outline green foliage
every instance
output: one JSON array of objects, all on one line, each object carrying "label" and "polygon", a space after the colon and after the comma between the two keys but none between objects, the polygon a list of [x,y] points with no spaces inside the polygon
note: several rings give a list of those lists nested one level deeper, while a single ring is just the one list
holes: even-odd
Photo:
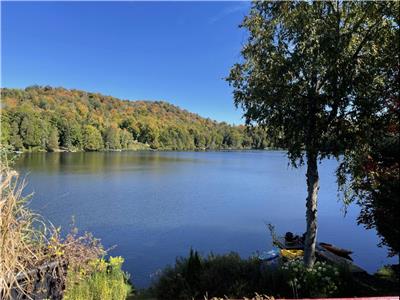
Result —
[{"label": "green foliage", "polygon": [[391,281],[395,283],[399,283],[400,276],[400,265],[398,264],[396,265],[387,265],[379,269],[375,275],[375,276]]},{"label": "green foliage", "polygon": [[286,272],[289,279],[289,283],[293,290],[296,297],[325,297],[334,295],[337,291],[340,283],[339,273],[338,269],[324,262],[317,261],[312,268],[307,268],[301,259],[293,259],[295,260],[290,260],[283,264],[282,269]]},{"label": "green foliage", "polygon": [[[16,150],[22,150],[23,148],[23,142],[21,137],[19,134],[19,128],[17,122],[14,121],[11,126],[11,132],[10,136],[8,140],[9,144]],[[2,137],[4,133],[2,131]],[[2,125],[4,123],[3,121]]]},{"label": "green foliage", "polygon": [[0,139],[0,144],[2,145],[6,145],[10,143],[10,135],[12,131],[7,115],[1,115],[0,113],[0,130],[1,134]]},{"label": "green foliage", "polygon": [[400,228],[397,226],[392,226],[400,219],[400,179],[399,164],[400,160],[399,147],[399,136],[397,131],[397,135],[389,137],[381,135],[381,141],[372,145],[369,158],[364,162],[368,161],[371,168],[363,172],[366,176],[361,179],[360,185],[358,187],[353,180],[353,187],[363,191],[358,202],[361,206],[361,212],[357,221],[368,229],[375,228],[381,239],[380,245],[386,245],[389,249],[389,255],[394,256],[400,254]]},{"label": "green foliage", "polygon": [[223,297],[224,295],[234,298],[247,295],[254,295],[255,287],[260,271],[260,263],[255,259],[242,260],[238,254],[234,253],[223,255],[214,255],[212,254],[205,258],[201,257],[197,251],[191,250],[188,258],[178,258],[174,267],[167,267],[162,273],[152,288],[155,292],[158,299],[172,300],[187,299],[204,299],[205,294],[211,297],[218,296]]},{"label": "green foliage", "polygon": [[140,123],[138,124],[139,130],[140,133],[137,140],[143,143],[148,144],[154,149],[157,149],[158,147],[159,130],[158,128],[153,121],[154,120],[149,120],[145,123]]},{"label": "green foliage", "polygon": [[392,226],[398,222],[400,209],[400,188],[399,184],[400,179],[399,164],[400,161],[399,144],[400,139],[399,134],[400,130],[399,125],[399,109],[395,102],[388,102],[388,108],[384,114],[380,114],[378,119],[371,120],[371,126],[367,133],[372,135],[369,140],[360,140],[357,142],[358,148],[346,153],[345,160],[341,163],[338,173],[341,186],[345,193],[345,203],[347,204],[354,201],[361,206],[361,211],[357,222],[364,225],[368,229],[375,229],[381,240],[379,245],[383,245],[388,247],[390,256],[399,255],[400,249],[400,230],[398,226]]},{"label": "green foliage", "polygon": [[354,134],[361,134],[362,127],[352,126],[352,118],[358,118],[364,125],[373,114],[377,114],[381,111],[386,100],[393,96],[397,89],[395,85],[399,45],[398,2],[332,2],[328,1],[314,2],[295,1],[289,2],[255,1],[248,16],[246,16],[241,26],[248,31],[249,37],[242,50],[243,62],[233,66],[228,79],[234,90],[235,105],[244,107],[246,120],[249,124],[253,122],[266,126],[271,137],[279,140],[287,149],[292,162],[303,158],[304,150],[315,151],[321,156],[338,155],[354,141]]},{"label": "green foliage", "polygon": [[344,152],[344,158],[338,171],[340,188],[345,192],[345,203],[356,201],[361,207],[361,213],[358,219],[359,223],[370,229],[374,227],[381,239],[380,245],[388,246],[390,255],[398,255],[400,250],[399,236],[400,232],[398,226],[392,226],[398,221],[400,209],[399,186],[399,147],[400,133],[399,118],[400,114],[399,99],[399,70],[400,36],[399,32],[400,2],[381,2],[383,3],[365,5],[365,11],[366,19],[370,19],[369,38],[365,38],[364,49],[360,50],[360,62],[364,63],[358,70],[358,80],[354,86],[357,97],[353,102],[358,108],[357,113],[349,113],[355,133],[349,150]]},{"label": "green foliage", "polygon": [[234,89],[234,98],[236,106],[242,106],[247,124],[255,123],[266,127],[272,141],[276,140],[287,149],[288,156],[295,167],[307,158],[307,229],[304,260],[310,268],[315,260],[314,249],[317,233],[316,211],[317,207],[317,195],[319,187],[318,160],[330,156],[338,157],[345,153],[347,158],[352,157],[351,153],[363,151],[365,144],[371,144],[371,129],[379,124],[376,120],[387,113],[389,102],[397,102],[398,109],[399,13],[399,2],[299,1],[254,1],[248,16],[244,18],[242,25],[248,32],[248,39],[242,50],[243,61],[234,65],[227,79]]},{"label": "green foliage", "polygon": [[105,141],[105,148],[108,149],[121,149],[120,129],[116,127],[112,126],[111,126],[106,129],[104,141]]},{"label": "green foliage", "polygon": [[47,145],[47,150],[50,151],[54,151],[58,149],[59,147],[59,139],[58,130],[55,128],[51,128],[50,131],[50,133]]},{"label": "green foliage", "polygon": [[[256,134],[250,135],[244,126],[234,126],[206,119],[167,103],[158,101],[154,102],[146,101],[122,101],[115,98],[76,90],[68,90],[60,88],[33,86],[24,90],[12,89],[1,89],[2,105],[2,126],[1,143],[13,146],[15,150],[43,150],[52,151],[58,148],[65,150],[84,150],[88,151],[130,149],[152,149],[175,150],[235,149],[252,148],[255,144],[259,149],[265,145],[253,141],[259,138],[263,131],[259,129]],[[56,146],[56,134],[53,129],[57,129],[58,137],[58,145]]]},{"label": "green foliage", "polygon": [[[346,266],[333,266],[325,262],[317,261],[311,269],[306,268],[303,262],[299,259],[291,261],[280,260],[273,264],[268,264],[254,257],[243,259],[236,253],[231,253],[223,255],[215,255],[211,254],[206,257],[201,256],[197,251],[190,250],[189,256],[184,258],[178,258],[174,266],[168,266],[160,273],[150,288],[144,292],[148,298],[155,297],[160,300],[199,299],[203,300],[205,295],[209,297],[227,297],[235,299],[254,296],[255,293],[273,296],[277,298],[320,297],[333,297],[376,296],[398,294],[398,286],[393,284],[393,272],[390,272],[390,280],[377,278],[368,274],[352,274]],[[389,274],[386,270],[383,274]]]},{"label": "green foliage", "polygon": [[116,300],[124,300],[133,292],[132,287],[128,282],[128,275],[121,270],[121,267],[124,259],[120,257],[110,257],[108,262],[103,259],[99,259],[95,261],[91,262],[91,270],[82,269],[77,271],[69,270],[67,274],[67,287],[65,292],[64,299],[69,300],[95,300],[99,299]]},{"label": "green foliage", "polygon": [[134,140],[131,134],[126,129],[122,129],[120,132],[120,145],[122,149],[129,149],[131,148],[133,143],[134,143]]},{"label": "green foliage", "polygon": [[26,148],[37,147],[43,146],[43,139],[45,132],[46,128],[44,128],[42,122],[37,118],[30,116],[32,115],[27,115],[23,117],[23,118],[20,125],[20,133],[23,140],[24,145]]},{"label": "green foliage", "polygon": [[91,125],[87,125],[83,127],[83,136],[84,150],[89,151],[95,151],[99,150],[103,148],[103,140],[101,134],[97,128]]}]

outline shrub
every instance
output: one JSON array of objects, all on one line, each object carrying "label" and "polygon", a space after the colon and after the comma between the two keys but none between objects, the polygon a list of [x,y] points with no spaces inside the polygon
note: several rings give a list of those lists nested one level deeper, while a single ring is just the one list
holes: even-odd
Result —
[{"label": "shrub", "polygon": [[248,296],[253,296],[260,278],[260,261],[254,258],[245,259],[241,259],[239,255],[233,252],[225,255],[217,255],[211,254],[204,258],[199,255],[197,251],[191,250],[188,258],[178,258],[174,267],[170,266],[163,271],[152,287],[158,299],[204,299],[205,294],[209,297],[222,297],[227,296],[233,298]]},{"label": "shrub", "polygon": [[386,265],[381,268],[376,272],[376,276],[380,278],[385,279],[390,281],[399,282],[399,264],[395,265]]},{"label": "shrub", "polygon": [[333,295],[338,289],[340,283],[339,276],[340,275],[338,269],[333,266],[328,264],[325,262],[317,261],[312,268],[307,268],[304,264],[302,258],[288,261],[282,265],[282,271],[287,272],[287,276],[289,279],[289,283],[293,290],[294,297],[325,297]]},{"label": "shrub", "polygon": [[125,300],[132,291],[132,287],[128,282],[129,276],[121,270],[123,259],[122,257],[110,257],[108,261],[101,259],[97,259],[90,262],[87,267],[71,270],[68,271],[67,280],[67,288],[65,292],[64,299],[69,300],[92,300],[96,299],[119,300]]},{"label": "shrub", "polygon": [[45,251],[46,230],[41,226],[42,222],[41,218],[26,207],[25,204],[28,198],[21,195],[24,187],[24,181],[19,178],[19,174],[9,167],[9,152],[2,148],[0,151],[0,251],[0,299],[12,299],[16,294],[25,295],[29,300],[29,295],[32,289],[34,279],[30,271],[34,268],[39,267],[47,261],[50,254]]},{"label": "shrub", "polygon": [[[32,299],[33,295],[37,298],[61,299],[66,283],[70,293],[75,291],[85,293],[85,286],[91,287],[90,293],[94,298],[85,297],[81,298],[72,297],[68,299],[124,299],[129,291],[127,283],[127,276],[121,270],[122,258],[110,258],[109,263],[98,259],[106,254],[100,242],[88,233],[79,236],[76,227],[63,239],[60,235],[61,229],[51,225],[39,215],[32,212],[26,205],[27,198],[23,196],[24,181],[19,178],[19,174],[10,167],[12,160],[12,154],[6,149],[0,147],[0,266],[0,299]],[[80,283],[78,279],[83,279]],[[66,271],[68,267],[68,275]]]},{"label": "shrub", "polygon": [[231,253],[223,255],[210,255],[203,257],[196,251],[191,250],[188,257],[181,257],[177,259],[175,265],[166,267],[158,276],[150,289],[146,290],[148,297],[152,296],[162,300],[177,299],[201,299],[217,297],[222,298],[227,297],[237,299],[245,297],[251,298],[257,293],[264,295],[271,295],[278,298],[316,297],[341,296],[365,296],[383,294],[378,291],[373,292],[369,289],[344,266],[337,268],[325,262],[317,261],[312,269],[307,270],[300,259],[288,261],[279,260],[272,264],[264,262],[255,257],[243,259],[236,253]]}]

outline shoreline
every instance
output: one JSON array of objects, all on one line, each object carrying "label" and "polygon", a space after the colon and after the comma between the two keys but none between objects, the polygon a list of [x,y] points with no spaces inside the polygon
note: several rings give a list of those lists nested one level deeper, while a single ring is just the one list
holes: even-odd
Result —
[{"label": "shoreline", "polygon": [[285,151],[287,149],[271,147],[262,149],[252,148],[237,149],[231,148],[233,149],[190,149],[186,150],[182,149],[177,150],[171,149],[150,149],[152,148],[146,149],[107,149],[95,151],[75,150],[58,149],[53,151],[39,150],[22,150],[24,151],[16,150],[11,151],[16,154],[37,153],[94,153],[117,152],[234,152],[257,151]]}]

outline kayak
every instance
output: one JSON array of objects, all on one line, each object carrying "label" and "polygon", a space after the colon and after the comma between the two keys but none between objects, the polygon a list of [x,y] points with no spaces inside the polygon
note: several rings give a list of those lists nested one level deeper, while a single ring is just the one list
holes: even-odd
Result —
[{"label": "kayak", "polygon": [[350,250],[345,249],[337,247],[331,244],[321,242],[321,243],[318,244],[323,248],[339,256],[352,260],[350,256],[353,252]]},{"label": "kayak", "polygon": [[260,260],[269,261],[273,260],[279,257],[280,251],[277,249],[273,249],[267,252],[265,251],[263,251],[258,257]]},{"label": "kayak", "polygon": [[301,257],[304,255],[304,251],[303,250],[289,249],[281,249],[280,252],[281,256],[288,259],[293,259]]}]

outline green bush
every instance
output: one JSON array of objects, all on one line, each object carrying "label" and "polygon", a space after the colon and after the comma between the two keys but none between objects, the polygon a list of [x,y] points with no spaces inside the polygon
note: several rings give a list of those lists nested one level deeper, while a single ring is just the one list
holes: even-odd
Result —
[{"label": "green bush", "polygon": [[245,296],[254,296],[254,285],[260,277],[260,262],[256,259],[241,259],[239,255],[235,253],[231,253],[224,255],[215,255],[211,254],[204,258],[199,255],[197,251],[191,250],[188,258],[178,258],[174,267],[170,266],[165,269],[160,275],[157,281],[153,284],[152,288],[155,292],[155,296],[159,299],[204,299],[205,294],[209,297],[224,296],[232,297]]},{"label": "green bush", "polygon": [[196,251],[191,250],[189,256],[178,258],[174,266],[169,266],[164,269],[152,285],[146,292],[147,296],[165,300],[196,299],[203,299],[205,295],[210,298],[215,297],[227,297],[237,299],[245,297],[253,297],[255,293],[273,296],[277,298],[320,297],[338,296],[339,297],[374,296],[388,294],[388,291],[399,291],[391,286],[382,291],[382,282],[374,280],[370,274],[352,274],[346,266],[337,267],[325,262],[317,261],[312,269],[307,270],[301,260],[284,261],[280,260],[273,264],[266,263],[255,257],[243,259],[236,253],[231,253],[223,255],[210,255],[203,257]]},{"label": "green bush", "polygon": [[90,263],[90,269],[84,268],[77,270],[69,270],[67,276],[66,290],[65,292],[64,299],[69,300],[125,300],[132,291],[132,287],[128,282],[129,276],[121,270],[123,259],[122,257],[110,257],[109,261],[102,259],[95,260]]},{"label": "green bush", "polygon": [[380,278],[385,279],[390,281],[399,282],[400,277],[399,276],[399,264],[395,265],[386,265],[381,268],[376,272],[376,276]]},{"label": "green bush", "polygon": [[325,262],[317,261],[312,268],[307,268],[304,264],[302,258],[288,261],[282,265],[282,271],[287,272],[287,276],[289,279],[289,283],[292,288],[295,297],[325,297],[334,295],[337,291],[340,283],[339,270],[333,266],[328,264]]}]

